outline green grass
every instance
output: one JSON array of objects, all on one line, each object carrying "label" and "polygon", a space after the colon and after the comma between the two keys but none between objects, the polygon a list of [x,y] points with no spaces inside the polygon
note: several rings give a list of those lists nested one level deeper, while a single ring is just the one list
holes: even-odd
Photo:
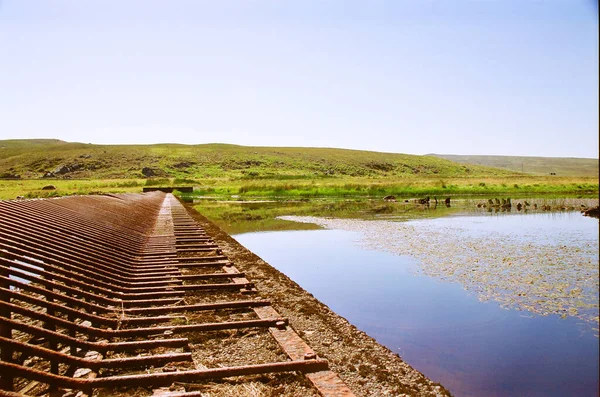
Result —
[{"label": "green grass", "polygon": [[[0,180],[0,200],[7,200],[14,199],[20,196],[27,198],[42,198],[73,195],[81,195],[111,193],[122,193],[141,192],[146,180],[135,180],[121,179],[119,180]],[[56,190],[43,190],[42,188],[49,185],[55,186]]]},{"label": "green grass", "polygon": [[[206,195],[225,198],[234,195],[250,198],[268,197],[299,198],[332,197],[362,198],[392,195],[404,198],[463,195],[540,194],[554,194],[589,195],[598,193],[598,178],[586,176],[544,176],[523,174],[495,168],[465,165],[434,157],[326,148],[284,148],[250,147],[220,144],[194,145],[161,144],[157,145],[95,145],[80,143],[69,143],[56,140],[2,140],[0,144],[0,177],[17,179],[0,179],[0,199],[13,199],[18,196],[33,197],[47,197],[76,194],[141,191],[144,186],[195,186],[195,195]],[[62,168],[67,171],[48,179],[42,179],[43,174]],[[145,177],[142,171],[145,167],[152,171],[152,177]],[[56,190],[42,190],[43,185],[56,185]]]},{"label": "green grass", "polygon": [[69,171],[57,177],[106,179],[127,178],[143,178],[142,169],[149,168],[156,178],[177,178],[181,180],[215,179],[224,178],[228,180],[261,180],[268,181],[342,178],[347,177],[397,177],[414,175],[425,176],[466,176],[511,175],[508,171],[478,166],[467,166],[435,157],[326,148],[292,148],[248,147],[222,144],[188,145],[165,144],[155,145],[96,145],[56,141],[20,140],[0,140],[0,175],[12,175],[27,179],[35,179],[62,166],[68,167]]},{"label": "green grass", "polygon": [[291,198],[332,197],[380,197],[392,195],[402,198],[410,198],[430,196],[443,197],[461,195],[551,194],[594,194],[598,192],[598,181],[593,178],[563,178],[527,176],[517,176],[509,178],[499,177],[474,177],[448,178],[407,176],[403,178],[344,178],[324,180],[275,181],[232,181],[198,185],[194,195],[222,196],[235,195],[246,198],[261,197],[287,197]]},{"label": "green grass", "polygon": [[455,155],[433,154],[433,156],[449,160],[463,164],[487,166],[504,169],[516,172],[522,172],[535,175],[549,175],[553,172],[557,176],[585,176],[598,178],[599,174],[599,163],[598,159],[586,158],[567,158],[545,157],[505,156],[497,156]]}]

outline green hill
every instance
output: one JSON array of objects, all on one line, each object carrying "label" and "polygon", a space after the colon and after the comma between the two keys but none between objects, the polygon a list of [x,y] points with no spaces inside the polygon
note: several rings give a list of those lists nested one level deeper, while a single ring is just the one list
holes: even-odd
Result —
[{"label": "green hill", "polygon": [[288,179],[325,178],[346,176],[355,177],[395,177],[420,175],[425,176],[456,177],[467,176],[505,176],[515,172],[474,165],[463,165],[437,157],[326,148],[260,147],[251,147],[223,144],[184,145],[180,144],[132,145],[100,145],[64,142],[57,140],[0,140],[0,177],[35,179],[45,177],[55,178],[112,179],[154,177],[167,177],[195,179],[202,178],[256,179]]},{"label": "green hill", "polygon": [[599,160],[590,158],[571,158],[537,157],[506,156],[476,155],[462,155],[430,154],[433,156],[463,164],[483,166],[499,168],[517,172],[523,172],[527,174],[544,175],[594,177],[599,177]]}]

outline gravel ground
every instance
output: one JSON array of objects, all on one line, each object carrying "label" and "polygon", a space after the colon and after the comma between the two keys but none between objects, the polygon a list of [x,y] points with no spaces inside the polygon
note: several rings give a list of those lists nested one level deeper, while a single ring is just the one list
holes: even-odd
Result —
[{"label": "gravel ground", "polygon": [[[303,339],[316,351],[319,356],[329,360],[330,368],[338,374],[357,396],[449,396],[450,394],[443,386],[430,380],[406,363],[397,355],[352,325],[345,319],[336,314],[293,281],[241,245],[234,239],[188,205],[186,205],[189,214],[198,222],[223,250],[239,270],[245,272],[249,280],[255,283],[261,297],[272,301],[272,305],[281,315],[289,318],[290,324]],[[268,379],[260,379],[245,386],[255,389],[239,394],[244,390],[239,389],[231,395],[241,395],[264,396],[270,395],[291,396],[311,396],[309,392],[300,381],[288,383],[274,395],[272,389],[261,391],[266,382],[274,382]],[[271,343],[255,335],[247,338],[260,345]],[[235,354],[245,354],[251,359],[253,349],[248,349]]]}]

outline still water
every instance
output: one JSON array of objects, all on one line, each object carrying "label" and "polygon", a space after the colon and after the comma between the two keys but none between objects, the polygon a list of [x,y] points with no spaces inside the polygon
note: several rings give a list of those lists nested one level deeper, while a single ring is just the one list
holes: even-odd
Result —
[{"label": "still water", "polygon": [[[440,382],[456,396],[598,396],[598,358],[597,315],[597,281],[598,221],[573,213],[499,216],[495,214],[459,216],[403,222],[346,220],[299,217],[295,221],[318,223],[327,230],[246,233],[233,236],[242,244],[291,278],[336,312],[398,354],[408,363],[435,381]],[[528,278],[513,282],[519,276],[494,267],[494,259],[503,252],[492,250],[507,246],[513,267],[535,273],[544,273],[543,263],[557,262],[557,270],[551,268],[544,283],[549,284],[554,274],[578,284],[578,309],[562,315],[545,312],[550,306],[528,310],[526,305],[515,304],[510,296],[521,281],[536,285]],[[469,268],[468,261],[451,261],[451,255],[471,258],[479,255],[488,268],[478,265],[478,273],[492,272],[489,289],[479,288],[482,279],[465,278],[463,264]],[[506,286],[495,281],[501,274],[509,274]],[[536,251],[536,257],[518,257],[521,251]],[[548,299],[557,298],[553,289],[536,293],[548,293]]]}]

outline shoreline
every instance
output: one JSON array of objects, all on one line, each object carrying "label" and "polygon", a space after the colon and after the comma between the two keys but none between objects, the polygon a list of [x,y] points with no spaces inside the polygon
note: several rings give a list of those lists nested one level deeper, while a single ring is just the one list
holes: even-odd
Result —
[{"label": "shoreline", "polygon": [[224,252],[240,270],[247,274],[251,282],[255,283],[263,298],[271,300],[273,307],[282,315],[289,318],[291,325],[302,338],[322,357],[329,360],[331,367],[357,396],[399,396],[403,395],[418,396],[451,396],[450,392],[441,385],[429,379],[405,362],[397,355],[335,313],[292,280],[243,246],[232,237],[194,209],[190,203],[184,203],[186,210],[222,248]]}]

